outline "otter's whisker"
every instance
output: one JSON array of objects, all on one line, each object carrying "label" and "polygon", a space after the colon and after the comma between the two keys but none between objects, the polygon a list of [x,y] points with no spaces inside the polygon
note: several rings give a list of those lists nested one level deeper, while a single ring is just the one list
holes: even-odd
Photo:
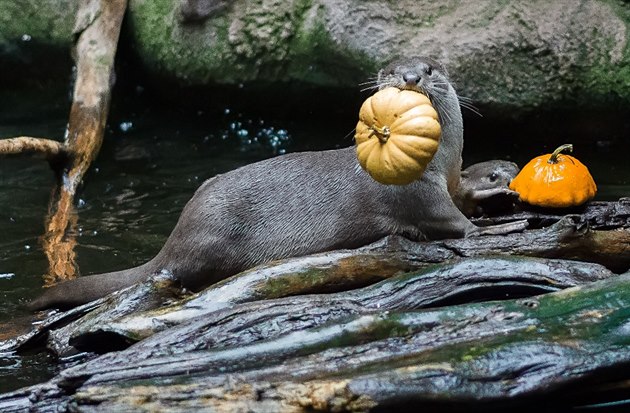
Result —
[{"label": "otter's whisker", "polygon": [[361,86],[372,84],[372,85],[377,84],[378,84],[378,79],[371,79],[364,82],[359,83],[358,85]]},{"label": "otter's whisker", "polygon": [[349,138],[354,138],[356,129],[354,128],[342,138],[345,140]]},{"label": "otter's whisker", "polygon": [[360,89],[360,92],[362,92],[370,90],[377,90],[379,87],[379,85],[372,85],[374,86],[370,86]]},{"label": "otter's whisker", "polygon": [[483,117],[483,116],[476,106],[473,105],[473,100],[470,98],[463,96],[458,96],[458,98],[460,102],[460,106],[466,109],[467,109],[481,117]]}]

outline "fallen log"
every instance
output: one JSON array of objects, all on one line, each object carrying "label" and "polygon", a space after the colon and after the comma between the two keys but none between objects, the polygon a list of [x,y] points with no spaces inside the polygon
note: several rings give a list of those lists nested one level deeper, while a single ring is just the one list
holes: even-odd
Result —
[{"label": "fallen log", "polygon": [[534,407],[543,396],[546,404],[568,407],[602,400],[599,390],[628,379],[630,324],[630,273],[534,298],[469,304],[430,310],[381,312],[368,315],[352,315],[334,323],[280,335],[270,339],[218,349],[198,348],[172,354],[133,354],[141,344],[120,352],[108,354],[64,371],[48,383],[0,396],[0,410],[9,411],[71,405],[83,411],[116,411],[120,409],[190,409],[210,406],[223,411],[245,406],[251,411],[364,411],[370,409],[399,409],[422,406],[445,409],[480,407]]},{"label": "fallen log", "polygon": [[[597,201],[592,201],[578,207],[569,210],[572,214],[580,216],[583,221],[587,223],[591,229],[598,230],[605,230],[623,227],[627,228],[630,227],[630,197],[622,198],[615,202]],[[508,214],[475,218],[470,218],[474,223],[481,226],[494,225],[510,222],[516,220],[527,220],[529,224],[530,229],[543,227],[551,225],[564,217],[567,211],[566,209],[558,210],[548,208],[546,209],[529,207],[529,209]]]},{"label": "fallen log", "polygon": [[[217,311],[200,310],[201,315],[177,328],[170,328],[154,339],[144,340],[136,350],[143,349],[152,355],[179,353],[196,349],[243,345],[288,333],[318,326],[347,316],[397,310],[408,310],[453,305],[461,303],[535,295],[559,290],[611,277],[613,273],[599,265],[572,261],[514,257],[507,258],[495,257],[458,260],[451,263],[432,266],[419,272],[403,274],[364,288],[332,294],[305,295],[281,299],[257,301],[228,307]],[[155,320],[140,313],[120,318],[112,318],[93,323],[90,316],[54,333],[52,338],[59,343],[65,343],[84,351],[105,351],[118,350],[121,342],[130,343],[148,337],[164,327]]]},{"label": "fallen log", "polygon": [[[416,243],[399,237],[390,237],[369,246],[356,250],[336,251],[303,258],[295,258],[270,264],[250,270],[212,286],[203,292],[175,304],[150,310],[150,306],[143,306],[144,312],[125,303],[126,297],[123,293],[99,303],[110,303],[103,313],[111,312],[112,316],[94,316],[103,327],[111,323],[111,331],[123,332],[114,347],[126,345],[177,324],[240,303],[286,296],[312,293],[342,291],[367,285],[398,274],[424,268],[428,265],[464,257],[480,257],[497,254],[548,257],[557,257],[600,262],[619,273],[630,268],[630,231],[624,228],[608,231],[591,231],[577,216],[569,216],[547,228],[506,236],[488,236],[456,240],[448,240]],[[91,325],[87,318],[84,325],[80,319],[58,332],[51,346],[61,355],[73,351],[68,345],[68,339],[92,331],[83,327]],[[33,342],[32,338],[40,337],[52,328],[59,329],[60,322],[44,323],[30,337],[0,342],[0,348],[15,350]],[[133,300],[143,300],[132,292]],[[164,303],[170,300],[154,301],[148,301]]]},{"label": "fallen log", "polygon": [[[465,257],[481,257],[498,254],[502,255],[559,258],[598,262],[616,271],[624,271],[630,268],[630,230],[592,231],[576,217],[567,217],[548,228],[503,236],[487,236],[474,238],[416,243],[399,237],[389,237],[384,240],[361,249],[318,254],[310,257],[291,259],[249,270],[214,285],[200,293],[173,305],[141,313],[129,313],[117,320],[111,318],[111,331],[121,332],[125,340],[138,340],[192,318],[199,317],[238,303],[302,294],[348,290],[402,273],[424,268],[429,264],[443,262]],[[79,322],[68,328],[78,333],[67,333],[68,337],[80,334]],[[106,328],[104,323],[99,323],[99,328]]]}]

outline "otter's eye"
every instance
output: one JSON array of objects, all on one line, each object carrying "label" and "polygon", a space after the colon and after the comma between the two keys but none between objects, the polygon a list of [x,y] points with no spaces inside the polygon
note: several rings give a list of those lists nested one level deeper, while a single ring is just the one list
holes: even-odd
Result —
[{"label": "otter's eye", "polygon": [[432,75],[432,69],[429,65],[429,67],[427,67],[426,71],[427,75],[430,75],[428,76]]},{"label": "otter's eye", "polygon": [[492,182],[496,181],[498,178],[498,174],[495,172],[494,172],[489,175],[489,180]]}]

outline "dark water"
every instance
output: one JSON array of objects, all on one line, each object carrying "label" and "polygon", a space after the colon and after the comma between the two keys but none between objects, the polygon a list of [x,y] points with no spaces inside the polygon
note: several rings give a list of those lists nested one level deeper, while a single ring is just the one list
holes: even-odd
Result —
[{"label": "dark water", "polygon": [[[292,151],[325,149],[351,145],[355,118],[328,119],[324,122],[306,117],[301,120],[265,117],[228,108],[205,110],[178,110],[161,108],[149,100],[133,99],[133,95],[115,100],[105,142],[94,168],[88,175],[79,202],[78,262],[83,274],[126,268],[143,262],[156,253],[173,227],[183,206],[202,181],[212,176],[258,160]],[[0,160],[0,326],[6,330],[27,314],[22,303],[38,294],[46,262],[39,243],[54,177],[46,163],[40,160],[13,158]],[[486,119],[470,118],[464,159],[466,164],[494,158],[513,159],[521,165],[527,160],[570,138],[569,133],[561,134],[552,116],[545,120],[555,131],[551,138],[541,137],[546,124],[534,125],[538,138],[531,138],[531,128],[512,125],[517,134],[500,134]],[[44,94],[25,97],[18,93],[3,103],[0,117],[0,137],[24,135],[55,137],[63,136],[69,103],[59,94],[51,96]],[[577,148],[578,157],[587,164],[599,185],[599,199],[612,199],[630,195],[630,162],[626,162],[629,145],[616,136],[595,136]],[[45,352],[24,355],[0,354],[0,393],[45,380],[55,372],[55,362]]]}]

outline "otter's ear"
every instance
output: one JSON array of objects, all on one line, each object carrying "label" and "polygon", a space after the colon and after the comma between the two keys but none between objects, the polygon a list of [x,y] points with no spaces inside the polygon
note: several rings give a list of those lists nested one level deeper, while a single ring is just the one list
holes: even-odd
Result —
[{"label": "otter's ear", "polygon": [[469,176],[469,171],[465,170],[464,170],[462,171],[461,172],[461,178],[468,178]]}]

